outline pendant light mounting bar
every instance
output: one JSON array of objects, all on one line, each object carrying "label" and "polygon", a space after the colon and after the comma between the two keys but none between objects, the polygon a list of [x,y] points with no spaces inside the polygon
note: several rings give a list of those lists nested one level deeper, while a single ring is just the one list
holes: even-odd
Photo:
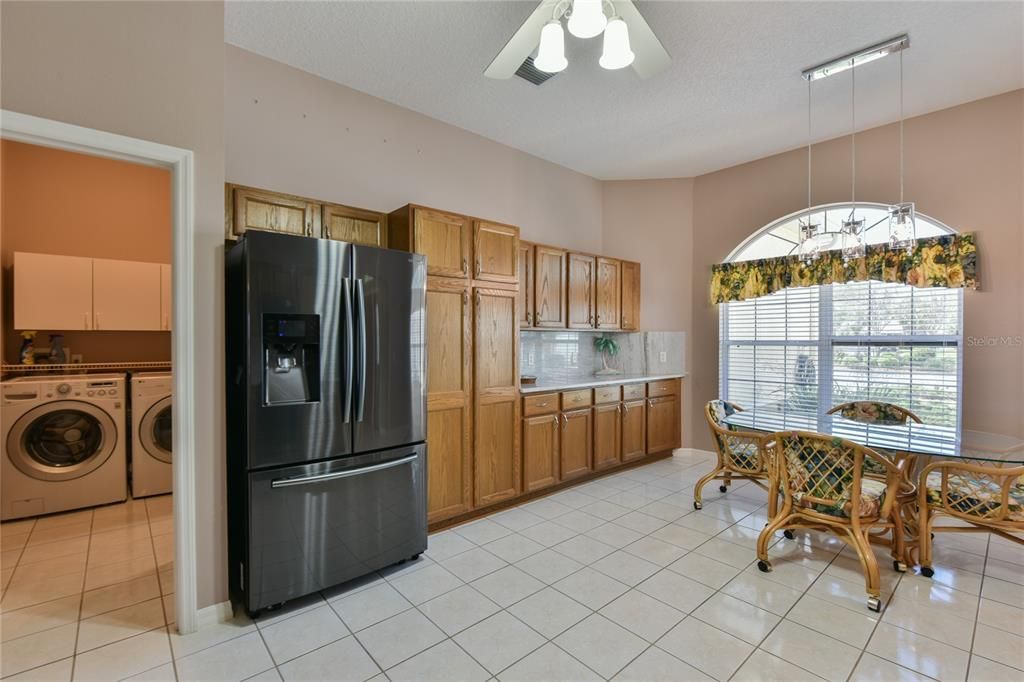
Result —
[{"label": "pendant light mounting bar", "polygon": [[821,79],[854,68],[908,48],[910,44],[908,33],[896,37],[839,57],[802,71],[802,77],[809,81]]}]

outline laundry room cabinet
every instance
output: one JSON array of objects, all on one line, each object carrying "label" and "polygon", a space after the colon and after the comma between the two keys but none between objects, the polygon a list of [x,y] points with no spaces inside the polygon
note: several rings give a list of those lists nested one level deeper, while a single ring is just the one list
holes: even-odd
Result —
[{"label": "laundry room cabinet", "polygon": [[141,331],[158,331],[162,329],[161,310],[159,303],[161,299],[161,264],[117,260],[93,259],[93,325],[94,330],[109,331],[136,330]]}]

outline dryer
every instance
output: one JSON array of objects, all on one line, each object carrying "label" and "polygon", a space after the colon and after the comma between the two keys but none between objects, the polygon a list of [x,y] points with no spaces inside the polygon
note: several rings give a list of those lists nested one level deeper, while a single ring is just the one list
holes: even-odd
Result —
[{"label": "dryer", "polygon": [[0,519],[7,520],[123,501],[127,498],[127,451],[125,425],[126,383],[124,374],[21,377],[0,383],[0,415],[2,419],[2,481],[0,485]]},{"label": "dryer", "polygon": [[131,495],[137,498],[172,492],[172,374],[168,372],[135,373],[131,377],[131,421],[132,427],[131,450]]}]

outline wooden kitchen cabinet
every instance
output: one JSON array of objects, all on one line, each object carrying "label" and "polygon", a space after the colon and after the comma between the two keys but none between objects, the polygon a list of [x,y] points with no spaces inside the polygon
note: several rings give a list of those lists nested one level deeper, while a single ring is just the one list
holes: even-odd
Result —
[{"label": "wooden kitchen cabinet", "polygon": [[388,214],[388,247],[423,254],[427,257],[427,274],[431,275],[466,279],[470,279],[470,258],[472,247],[472,220],[468,217],[419,206],[409,205]]},{"label": "wooden kitchen cabinet", "polygon": [[161,264],[105,259],[93,259],[92,291],[93,297],[93,329],[107,331],[135,330],[140,331],[158,331],[163,329],[160,304],[161,298]]},{"label": "wooden kitchen cabinet", "polygon": [[528,242],[520,241],[519,250],[518,275],[519,289],[519,327],[524,328],[533,326],[534,289],[533,285],[534,245]]},{"label": "wooden kitchen cabinet", "polygon": [[567,302],[568,306],[567,323],[568,328],[593,328],[595,324],[595,258],[584,254],[568,253]]},{"label": "wooden kitchen cabinet", "polygon": [[621,426],[621,453],[622,461],[626,462],[643,457],[647,454],[646,445],[646,400],[641,398],[636,400],[624,401],[622,405]]},{"label": "wooden kitchen cabinet", "polygon": [[618,329],[620,325],[621,303],[621,284],[622,280],[621,271],[621,262],[615,259],[597,257],[595,268],[595,301],[596,313],[595,326],[599,329]]},{"label": "wooden kitchen cabinet", "polygon": [[475,505],[482,506],[516,497],[521,491],[520,414],[518,356],[518,294],[517,290],[474,288],[473,334],[475,388],[474,395],[474,459],[475,465],[474,490]]},{"label": "wooden kitchen cabinet", "polygon": [[381,213],[337,204],[323,204],[322,209],[322,234],[323,238],[363,245],[379,247],[387,247],[387,216]]},{"label": "wooden kitchen cabinet", "polygon": [[560,419],[556,413],[523,418],[523,466],[524,478],[523,491],[527,493],[554,485],[559,481],[559,459]]},{"label": "wooden kitchen cabinet", "polygon": [[483,281],[516,284],[519,280],[519,228],[512,226],[483,221],[475,221],[473,226],[474,234],[474,279]]},{"label": "wooden kitchen cabinet", "polygon": [[534,304],[533,313],[533,326],[548,328],[564,328],[566,324],[566,313],[567,251],[557,248],[538,244],[534,246],[533,289]]},{"label": "wooden kitchen cabinet", "polygon": [[468,282],[428,276],[426,296],[427,343],[428,473],[428,522],[435,522],[469,511],[472,507],[472,374],[471,369],[473,328]]},{"label": "wooden kitchen cabinet", "polygon": [[674,449],[680,446],[680,408],[678,394],[661,397],[647,399],[647,453],[652,454]]},{"label": "wooden kitchen cabinet", "polygon": [[160,299],[161,329],[166,330],[172,330],[173,314],[172,300],[173,294],[172,266],[168,264],[160,264]]},{"label": "wooden kitchen cabinet", "polygon": [[620,326],[622,330],[636,331],[640,329],[640,287],[641,267],[639,263],[628,261],[621,261],[621,303]]},{"label": "wooden kitchen cabinet", "polygon": [[253,229],[316,237],[321,236],[321,209],[319,204],[300,197],[239,186],[232,186],[230,191],[232,196],[232,236],[239,237],[247,230]]},{"label": "wooden kitchen cabinet", "polygon": [[591,408],[579,409],[560,413],[561,427],[559,445],[561,481],[566,481],[587,474],[593,470],[593,422]]},{"label": "wooden kitchen cabinet", "polygon": [[598,405],[593,408],[593,428],[594,436],[593,440],[594,466],[595,471],[618,465],[621,461],[621,403]]},{"label": "wooden kitchen cabinet", "polygon": [[20,252],[14,252],[13,261],[14,329],[19,330],[52,330],[56,331],[92,329],[93,300],[92,295],[92,279],[93,259],[80,257]]}]

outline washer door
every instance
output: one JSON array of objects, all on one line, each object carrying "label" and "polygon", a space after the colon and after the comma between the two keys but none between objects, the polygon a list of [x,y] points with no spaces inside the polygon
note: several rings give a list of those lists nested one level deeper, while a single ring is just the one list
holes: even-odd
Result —
[{"label": "washer door", "polygon": [[39,480],[58,481],[73,479],[86,475],[104,464],[114,450],[117,440],[117,431],[113,420],[107,412],[92,404],[79,401],[67,400],[47,403],[34,408],[18,419],[8,433],[7,450],[11,462],[26,475]]},{"label": "washer door", "polygon": [[172,401],[170,395],[155,403],[148,409],[139,425],[139,439],[143,447],[149,455],[161,462],[172,463]]}]

